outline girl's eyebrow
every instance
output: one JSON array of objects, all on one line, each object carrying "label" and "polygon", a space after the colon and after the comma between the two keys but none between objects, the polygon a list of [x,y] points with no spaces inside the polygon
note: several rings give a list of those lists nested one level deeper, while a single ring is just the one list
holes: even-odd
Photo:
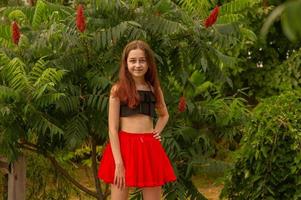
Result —
[{"label": "girl's eyebrow", "polygon": [[[138,58],[132,57],[130,57],[129,60],[133,60]],[[147,59],[144,57],[140,57],[137,59]]]}]

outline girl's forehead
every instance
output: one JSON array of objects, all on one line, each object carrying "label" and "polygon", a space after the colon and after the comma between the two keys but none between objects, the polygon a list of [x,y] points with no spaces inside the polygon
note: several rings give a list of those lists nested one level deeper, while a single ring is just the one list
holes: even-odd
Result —
[{"label": "girl's forehead", "polygon": [[145,52],[143,50],[139,49],[132,49],[134,50],[130,50],[128,56],[128,58],[134,57],[132,58],[139,57],[145,57]]}]

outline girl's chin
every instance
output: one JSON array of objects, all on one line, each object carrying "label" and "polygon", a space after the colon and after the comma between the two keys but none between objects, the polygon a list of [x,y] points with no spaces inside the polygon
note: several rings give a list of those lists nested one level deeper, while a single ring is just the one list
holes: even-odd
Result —
[{"label": "girl's chin", "polygon": [[142,77],[144,77],[145,73],[135,73],[130,75],[132,75],[132,76],[137,78]]}]

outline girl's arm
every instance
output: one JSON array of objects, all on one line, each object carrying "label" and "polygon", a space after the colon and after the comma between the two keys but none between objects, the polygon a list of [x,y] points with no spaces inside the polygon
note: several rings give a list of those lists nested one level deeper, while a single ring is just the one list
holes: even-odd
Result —
[{"label": "girl's arm", "polygon": [[110,96],[109,101],[109,112],[108,116],[109,130],[109,135],[112,152],[115,163],[114,181],[114,185],[121,189],[125,187],[125,171],[123,161],[120,150],[120,144],[118,135],[119,129],[119,118],[120,106],[120,102],[119,98],[115,95],[113,94],[116,94],[116,85],[112,87]]},{"label": "girl's arm", "polygon": [[123,162],[120,151],[120,146],[118,134],[119,128],[119,118],[120,106],[120,102],[119,98],[114,95],[116,92],[116,85],[112,87],[109,99],[109,108],[108,119],[109,133],[109,137],[115,164],[123,164]]},{"label": "girl's arm", "polygon": [[158,107],[158,113],[157,111],[158,117],[158,119],[154,129],[155,138],[160,139],[160,135],[168,121],[169,117],[168,111],[165,103],[163,93],[160,87],[159,89],[159,93],[161,100],[162,104]]}]

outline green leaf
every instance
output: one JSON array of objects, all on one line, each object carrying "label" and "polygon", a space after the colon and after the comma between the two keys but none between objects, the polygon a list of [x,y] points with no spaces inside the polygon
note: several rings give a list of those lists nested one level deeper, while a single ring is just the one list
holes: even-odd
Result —
[{"label": "green leaf", "polygon": [[196,96],[200,94],[206,92],[204,91],[208,91],[210,88],[214,87],[214,84],[212,82],[208,81],[207,81],[202,84],[196,87],[196,89],[194,95]]},{"label": "green leaf", "polygon": [[0,38],[2,38],[7,40],[11,40],[11,29],[9,28],[12,28],[8,25],[6,25],[2,24],[0,27]]},{"label": "green leaf", "polygon": [[288,38],[288,39],[292,41],[296,41],[297,39],[297,35],[293,28],[291,23],[290,20],[295,20],[293,19],[289,19],[288,14],[287,12],[283,12],[281,16],[281,22],[282,28],[285,34]]},{"label": "green leaf", "polygon": [[268,31],[271,26],[276,20],[277,18],[281,16],[281,15],[285,9],[285,5],[281,5],[275,8],[265,21],[260,32],[261,32],[261,36],[264,38],[266,38],[266,36],[268,32]]},{"label": "green leaf", "polygon": [[255,33],[250,29],[245,28],[241,27],[240,30],[245,38],[249,40],[250,41],[255,42],[257,39],[257,37]]},{"label": "green leaf", "polygon": [[36,28],[42,23],[48,20],[48,16],[51,14],[48,8],[46,3],[42,0],[38,0],[36,4],[35,11],[32,22],[32,26],[35,28]]},{"label": "green leaf", "polygon": [[249,7],[252,4],[258,3],[261,1],[259,0],[234,0],[222,5],[220,9],[220,14],[223,15],[227,15],[229,14],[238,12],[244,9]]},{"label": "green leaf", "polygon": [[205,75],[199,71],[197,70],[195,70],[192,74],[190,78],[190,81],[197,86],[201,85],[204,81],[205,79]]},{"label": "green leaf", "polygon": [[11,21],[15,20],[20,24],[26,23],[28,20],[26,15],[20,10],[17,9],[11,12],[10,13],[8,16]]},{"label": "green leaf", "polygon": [[219,16],[217,21],[216,24],[226,24],[236,22],[241,20],[242,18],[243,20],[243,15],[239,14],[229,14],[225,15],[220,17]]},{"label": "green leaf", "polygon": [[14,58],[4,67],[5,73],[5,78],[8,82],[9,86],[15,89],[21,89],[28,88],[29,86],[29,82],[27,76],[26,77],[25,64],[18,58]]}]

